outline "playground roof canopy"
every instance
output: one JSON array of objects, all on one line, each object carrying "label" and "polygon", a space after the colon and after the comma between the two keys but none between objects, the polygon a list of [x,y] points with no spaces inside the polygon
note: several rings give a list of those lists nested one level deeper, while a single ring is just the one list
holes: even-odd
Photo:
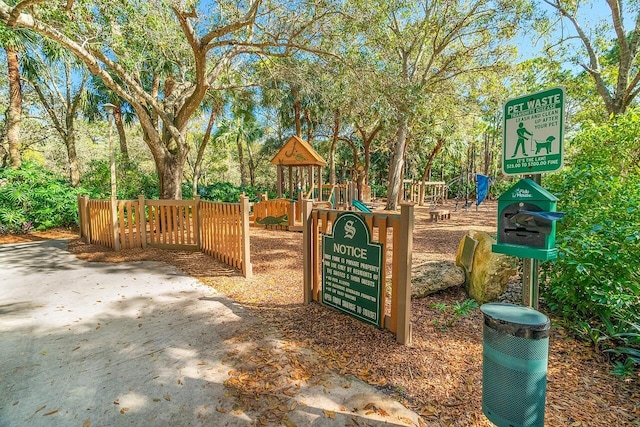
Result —
[{"label": "playground roof canopy", "polygon": [[272,159],[271,163],[275,165],[300,166],[309,166],[313,165],[318,166],[326,166],[327,162],[319,155],[309,143],[294,135],[289,139]]}]

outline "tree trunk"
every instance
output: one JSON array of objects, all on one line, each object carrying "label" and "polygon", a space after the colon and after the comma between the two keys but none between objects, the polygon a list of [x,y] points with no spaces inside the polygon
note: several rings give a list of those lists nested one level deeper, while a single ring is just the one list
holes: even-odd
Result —
[{"label": "tree trunk", "polygon": [[247,186],[247,172],[244,157],[242,138],[237,138],[238,161],[239,161],[240,174],[241,186]]},{"label": "tree trunk", "polygon": [[441,137],[437,141],[435,145],[430,154],[422,176],[421,184],[419,194],[419,204],[421,207],[424,203],[424,192],[427,179],[431,177],[431,170],[433,162],[436,156],[440,151],[444,145],[445,139]]},{"label": "tree trunk", "polygon": [[312,143],[313,133],[314,127],[313,129],[313,124],[310,111],[307,107],[305,110],[305,119],[307,123],[307,141],[310,145]]},{"label": "tree trunk", "polygon": [[297,89],[292,86],[291,88],[291,92],[293,100],[294,118],[295,123],[296,135],[301,138],[302,134],[301,117],[301,107],[298,93]]},{"label": "tree trunk", "polygon": [[182,200],[182,190],[181,186],[184,166],[184,162],[180,162],[177,155],[168,153],[158,160],[155,161],[158,166],[158,175],[160,187],[160,198],[165,199]]},{"label": "tree trunk", "polygon": [[329,182],[331,185],[335,185],[337,180],[336,176],[335,153],[337,145],[339,135],[340,123],[340,114],[337,109],[334,114],[334,125],[332,135],[332,141],[330,149],[329,158],[329,166],[330,170],[329,175]]},{"label": "tree trunk", "polygon": [[489,176],[489,167],[491,159],[490,157],[489,140],[489,135],[488,130],[485,130],[484,135],[483,141],[484,143],[484,164],[483,173],[485,176]]},{"label": "tree trunk", "polygon": [[75,136],[74,132],[73,127],[67,129],[67,132],[64,139],[67,151],[69,167],[69,177],[72,187],[78,187],[80,179],[80,175],[77,154],[75,142]]},{"label": "tree trunk", "polygon": [[387,192],[387,201],[385,209],[388,210],[397,210],[398,198],[400,193],[402,184],[402,174],[404,162],[404,156],[406,141],[408,130],[408,119],[405,117],[401,117],[396,136],[396,141],[390,165],[389,176],[389,180]]},{"label": "tree trunk", "polygon": [[123,163],[129,168],[129,158],[128,149],[124,125],[122,117],[121,104],[117,103],[116,107],[113,112],[114,121],[115,125],[119,138],[120,152],[121,150]]},{"label": "tree trunk", "polygon": [[202,163],[205,150],[211,135],[212,128],[218,114],[218,110],[214,106],[211,112],[207,126],[201,143],[198,149],[197,157],[195,162],[194,169],[192,187],[192,193],[194,197],[198,194],[197,192],[198,182],[201,175]]},{"label": "tree trunk", "polygon": [[255,188],[255,172],[256,166],[254,162],[252,150],[249,142],[247,142],[248,165],[249,171],[249,181],[251,186]]},{"label": "tree trunk", "polygon": [[17,169],[21,167],[20,142],[20,132],[22,105],[22,91],[20,77],[18,58],[18,51],[13,47],[6,46],[5,49],[7,57],[9,84],[10,100],[7,112],[7,137],[9,148],[9,152],[10,164],[12,168]]},{"label": "tree trunk", "polygon": [[6,168],[9,164],[9,154],[6,147],[4,145],[0,144],[0,168]]}]

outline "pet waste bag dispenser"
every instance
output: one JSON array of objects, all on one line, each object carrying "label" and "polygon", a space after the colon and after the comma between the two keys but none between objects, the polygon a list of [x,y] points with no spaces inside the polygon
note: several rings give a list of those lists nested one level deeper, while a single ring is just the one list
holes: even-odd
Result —
[{"label": "pet waste bag dispenser", "polygon": [[548,348],[550,321],[545,315],[529,307],[503,303],[486,303],[480,308],[484,316],[483,337],[483,367],[482,410],[489,420],[500,427],[544,427],[546,390],[546,378],[548,359]]},{"label": "pet waste bag dispenser", "polygon": [[556,221],[562,218],[563,213],[556,211],[557,198],[532,180],[528,179],[522,179],[498,198],[498,223],[497,244],[492,245],[492,251],[522,258],[528,258],[545,261],[557,258],[557,251],[555,247]]}]

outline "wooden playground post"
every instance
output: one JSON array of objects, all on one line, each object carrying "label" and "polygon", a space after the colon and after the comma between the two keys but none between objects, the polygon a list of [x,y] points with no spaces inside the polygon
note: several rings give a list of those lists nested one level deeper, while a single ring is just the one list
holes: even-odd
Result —
[{"label": "wooden playground post", "polygon": [[292,199],[288,202],[290,203],[288,214],[288,226],[291,227],[295,225],[296,215],[300,215],[296,212],[296,201]]},{"label": "wooden playground post", "polygon": [[397,332],[396,338],[397,342],[403,344],[411,344],[411,324],[410,320],[411,306],[411,269],[413,240],[414,218],[414,207],[412,203],[405,204],[401,204],[400,235],[400,241],[398,242],[398,248],[394,247],[394,251],[399,250],[398,262],[398,284],[397,301],[391,301],[397,308],[396,313],[398,313]]},{"label": "wooden playground post", "polygon": [[317,175],[318,201],[323,201],[322,193],[322,189],[323,183],[321,167],[317,166],[318,173]]},{"label": "wooden playground post", "polygon": [[289,177],[289,198],[293,198],[293,173],[292,166],[290,166],[288,167]]},{"label": "wooden playground post", "polygon": [[313,223],[311,219],[313,204],[313,200],[302,200],[302,213],[304,226],[303,229],[303,257],[304,261],[303,276],[303,295],[304,305],[309,304],[312,300],[312,273],[313,247],[312,233],[317,232],[311,228]]},{"label": "wooden playground post", "polygon": [[283,169],[281,165],[277,165],[277,198],[282,198],[283,176]]}]

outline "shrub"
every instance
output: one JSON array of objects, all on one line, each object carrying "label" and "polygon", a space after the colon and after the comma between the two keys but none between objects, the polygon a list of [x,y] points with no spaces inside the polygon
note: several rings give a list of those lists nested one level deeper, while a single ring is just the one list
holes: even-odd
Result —
[{"label": "shrub", "polygon": [[557,226],[558,259],[553,263],[546,263],[542,278],[544,297],[549,307],[580,328],[583,335],[597,338],[601,345],[610,349],[621,348],[640,348],[640,341],[632,334],[631,325],[638,324],[640,319],[640,272],[638,267],[640,259],[640,127],[640,115],[633,110],[603,125],[586,127],[570,143],[574,152],[567,167],[559,173],[549,176],[544,185],[559,198],[557,210],[566,212],[565,219]]},{"label": "shrub", "polygon": [[16,170],[9,168],[0,169],[0,233],[27,233],[33,228],[40,230],[56,227],[70,226],[77,223],[77,198],[78,190],[70,186],[65,180],[42,168],[32,163],[25,162],[20,169]]},{"label": "shrub", "polygon": [[[128,200],[137,199],[141,194],[150,199],[158,198],[159,194],[159,186],[156,174],[149,174],[142,171],[139,165],[135,162],[130,160],[126,167],[118,167],[116,170],[116,191],[118,200]],[[106,160],[93,160],[88,164],[88,169],[81,179],[81,184],[92,198],[105,199],[109,198],[111,192],[110,163]]]},{"label": "shrub", "polygon": [[260,187],[244,186],[237,187],[228,182],[219,182],[211,185],[198,187],[198,193],[203,200],[206,200],[218,202],[238,202],[240,195],[244,192],[251,202],[259,201],[259,197],[258,194],[267,193],[269,199],[273,199],[277,197],[277,193],[273,190]]}]

